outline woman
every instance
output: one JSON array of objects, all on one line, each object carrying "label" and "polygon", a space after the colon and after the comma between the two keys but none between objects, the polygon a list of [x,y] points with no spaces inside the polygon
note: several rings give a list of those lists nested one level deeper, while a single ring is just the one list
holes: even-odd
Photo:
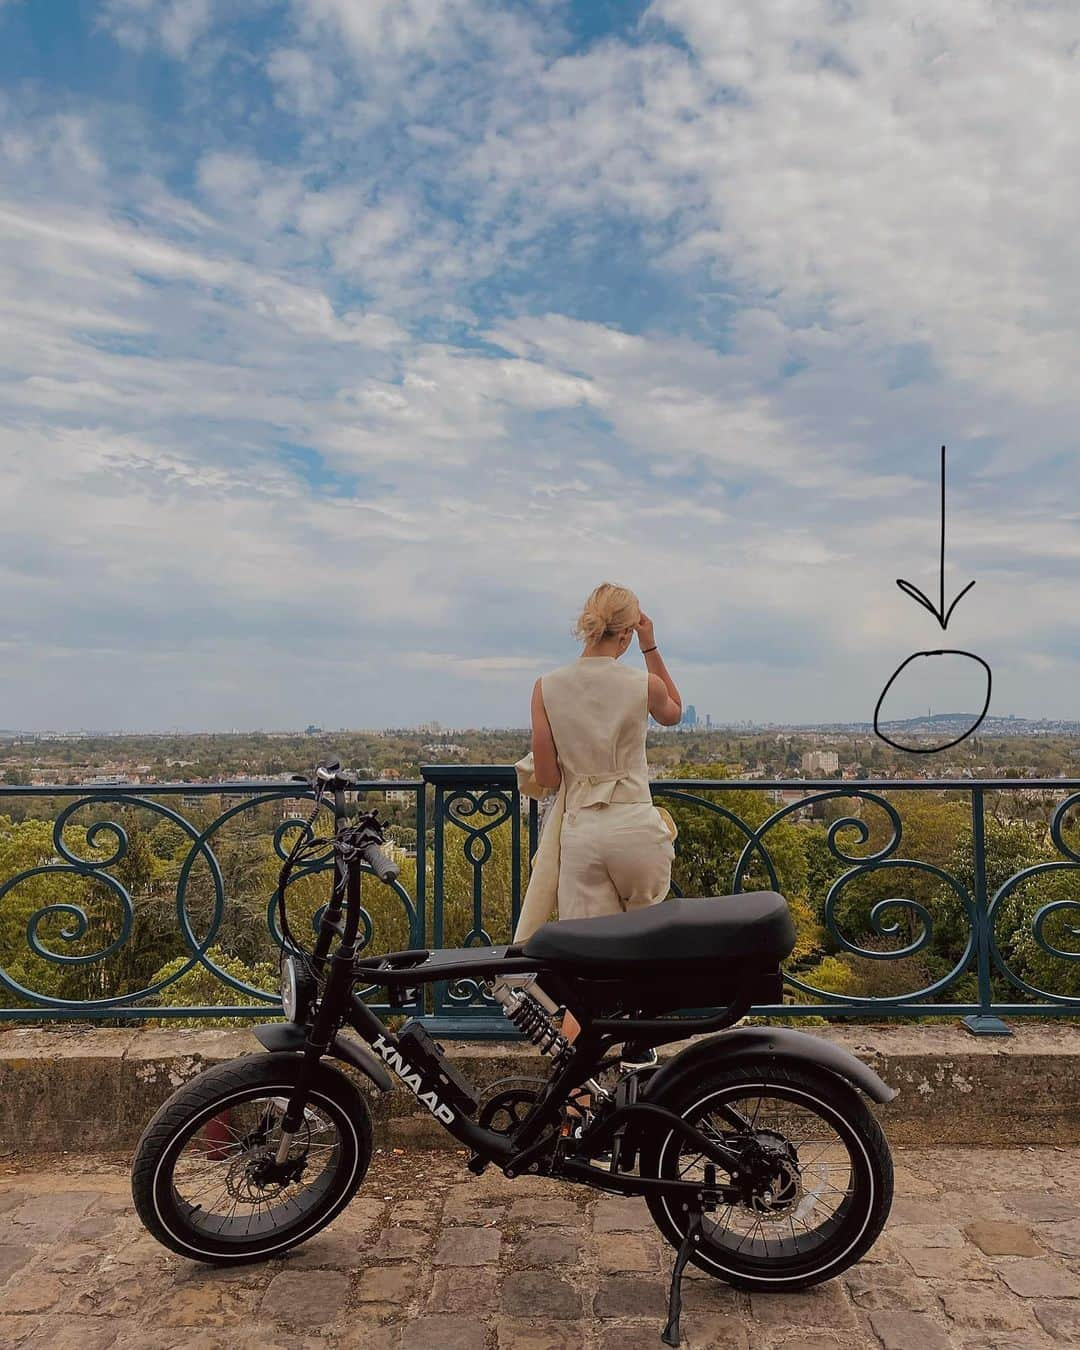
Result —
[{"label": "woman", "polygon": [[[520,787],[529,795],[558,790],[542,832],[515,939],[522,942],[549,917],[553,899],[560,919],[610,915],[663,900],[670,887],[674,826],[651,802],[645,748],[649,714],[661,725],[676,725],[682,716],[681,698],[657,648],[652,620],[641,611],[636,595],[626,588],[604,582],[589,595],[574,631],[585,647],[577,660],[537,679],[532,694],[532,754],[518,765]],[[636,633],[645,662],[645,671],[617,665]],[[579,1028],[569,1014],[563,1030],[573,1039]]]}]

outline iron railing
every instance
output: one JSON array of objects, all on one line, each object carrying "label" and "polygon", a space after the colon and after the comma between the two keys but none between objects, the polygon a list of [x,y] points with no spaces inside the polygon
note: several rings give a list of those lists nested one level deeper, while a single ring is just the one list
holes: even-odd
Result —
[{"label": "iron railing", "polygon": [[[1004,1017],[1080,1015],[1080,898],[1068,891],[1080,869],[1080,836],[1070,830],[1070,813],[1080,805],[1080,780],[736,781],[662,779],[652,790],[681,820],[673,890],[686,875],[715,877],[707,893],[802,886],[804,919],[816,928],[820,946],[872,971],[891,966],[891,987],[866,994],[814,982],[820,961],[796,954],[785,975],[790,1003],[757,1010],[766,1015],[888,1018],[960,1016],[974,1032],[1007,1032]],[[28,865],[0,873],[0,1020],[215,1018],[266,1017],[281,1008],[271,982],[254,983],[221,951],[228,936],[271,956],[280,942],[274,912],[274,884],[268,882],[255,910],[249,893],[240,907],[233,893],[256,864],[273,877],[302,820],[282,817],[282,804],[310,797],[295,781],[123,786],[0,786],[0,814],[31,818],[51,799],[50,844]],[[425,766],[416,780],[373,780],[362,785],[366,800],[404,795],[415,834],[415,883],[386,892],[369,882],[364,938],[368,950],[506,942],[516,921],[538,832],[537,804],[519,798],[510,766]],[[427,1018],[443,1036],[501,1037],[510,1030],[475,980],[444,984],[407,1011]],[[1035,856],[1001,875],[1002,859],[988,850],[987,820],[998,822],[1001,802],[1035,801],[1030,839],[1043,841]],[[952,839],[936,845],[936,859],[904,855],[907,804],[927,797],[953,802]],[[149,914],[176,954],[152,979],[132,961]],[[797,852],[799,825],[820,816],[814,875],[795,859],[795,883],[781,854]],[[175,1000],[195,977],[239,996],[233,1002]],[[154,825],[171,827],[168,861],[145,856]],[[905,876],[916,895],[881,893],[882,876]],[[329,869],[326,856],[299,872],[298,882]],[[374,988],[367,992],[374,1008],[391,1011]]]}]

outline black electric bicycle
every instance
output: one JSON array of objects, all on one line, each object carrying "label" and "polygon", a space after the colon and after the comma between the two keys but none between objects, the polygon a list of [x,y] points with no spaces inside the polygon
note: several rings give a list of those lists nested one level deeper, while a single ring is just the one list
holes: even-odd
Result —
[{"label": "black electric bicycle", "polygon": [[[359,786],[335,763],[317,769],[312,817],[300,830],[279,878],[278,909],[283,937],[282,998],[287,1021],[253,1029],[268,1054],[246,1056],[203,1072],[167,1099],[141,1135],[133,1168],[134,1202],[143,1224],[165,1247],[200,1262],[234,1264],[276,1256],[320,1231],[346,1206],[365,1178],[372,1150],[372,1119],[363,1093],[328,1058],[345,1062],[387,1092],[395,1075],[470,1154],[467,1165],[476,1175],[495,1164],[508,1177],[537,1174],[644,1199],[663,1236],[677,1249],[665,1341],[677,1345],[681,1275],[688,1261],[737,1287],[776,1291],[798,1290],[833,1277],[856,1262],[873,1244],[886,1221],[892,1199],[892,1163],[886,1139],[862,1097],[885,1103],[896,1094],[860,1060],[825,1039],[783,1028],[735,1026],[753,1005],[781,1001],[780,964],[793,948],[794,928],[784,898],[771,892],[675,900],[626,914],[548,924],[523,944],[357,957],[363,872],[390,883],[398,871],[380,850],[383,829],[374,812],[349,818],[345,794]],[[484,1096],[455,1070],[418,1018],[393,1034],[356,993],[357,987],[386,986],[392,1007],[414,999],[418,985],[461,978],[480,980],[513,1024],[553,1062],[548,1077],[494,1085]],[[293,868],[331,855],[335,881],[311,951],[304,950],[287,925],[286,890]],[[654,1047],[710,1032],[658,1067],[630,1068],[620,1060],[619,1046]],[[317,839],[311,827],[325,797],[334,800],[335,837]],[[572,1045],[561,1034],[557,1018],[570,1010],[582,1028]],[[720,1006],[707,1016],[674,1016],[679,1010]]]}]

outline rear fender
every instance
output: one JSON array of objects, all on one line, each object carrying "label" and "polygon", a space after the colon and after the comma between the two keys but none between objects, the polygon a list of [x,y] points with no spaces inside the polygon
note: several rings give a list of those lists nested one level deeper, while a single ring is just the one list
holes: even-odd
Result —
[{"label": "rear fender", "polygon": [[[389,1091],[392,1087],[392,1080],[386,1068],[358,1042],[338,1034],[331,1043],[329,1053],[335,1058],[350,1065],[371,1079],[381,1091]],[[265,1049],[271,1052],[292,1051],[303,1051],[306,1044],[307,1034],[304,1028],[294,1023],[259,1024],[252,1028],[254,1035]]]},{"label": "rear fender", "polygon": [[877,1103],[887,1103],[897,1095],[897,1090],[888,1086],[877,1073],[846,1049],[820,1037],[788,1028],[754,1027],[737,1027],[691,1044],[651,1076],[641,1095],[642,1099],[657,1102],[675,1087],[687,1080],[696,1081],[706,1067],[730,1066],[751,1060],[774,1060],[778,1063],[823,1070],[845,1081]]}]

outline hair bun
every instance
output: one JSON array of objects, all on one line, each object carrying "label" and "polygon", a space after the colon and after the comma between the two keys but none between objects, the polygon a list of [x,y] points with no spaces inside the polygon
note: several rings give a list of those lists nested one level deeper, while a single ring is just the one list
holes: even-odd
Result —
[{"label": "hair bun", "polygon": [[574,635],[587,645],[594,644],[603,638],[636,626],[641,616],[640,604],[635,594],[627,588],[611,583],[602,583],[593,590],[584,605],[573,630]]}]

